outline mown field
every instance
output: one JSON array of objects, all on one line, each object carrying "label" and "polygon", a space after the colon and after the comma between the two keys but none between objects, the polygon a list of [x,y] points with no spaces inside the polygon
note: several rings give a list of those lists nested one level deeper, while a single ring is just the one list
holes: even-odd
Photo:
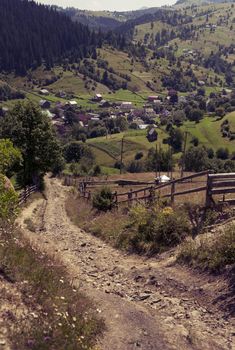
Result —
[{"label": "mown field", "polygon": [[[151,143],[146,139],[147,131],[145,130],[138,130],[136,131],[129,131],[122,133],[108,136],[108,138],[102,137],[87,140],[87,144],[91,146],[96,156],[97,163],[102,166],[113,167],[116,161],[120,160],[121,152],[121,142],[124,137],[123,159],[124,163],[128,163],[129,161],[134,160],[136,153],[141,151],[146,155],[149,149],[156,146],[156,142]],[[167,137],[167,135],[163,130],[158,130],[159,137],[158,140],[158,144],[161,144],[163,148],[168,147],[162,144],[163,139]]]},{"label": "mown field", "polygon": [[[91,146],[96,158],[97,163],[102,166],[108,168],[113,168],[115,163],[120,160],[121,154],[121,141],[124,137],[123,162],[126,164],[135,158],[136,153],[141,151],[146,156],[149,149],[157,146],[166,149],[168,146],[163,144],[163,139],[167,138],[167,133],[162,130],[158,129],[159,138],[157,142],[150,143],[146,138],[147,130],[127,131],[119,134],[111,135],[107,137],[101,137],[87,140],[87,144]],[[229,121],[231,131],[235,131],[235,112],[232,112],[221,119],[217,119],[212,117],[206,117],[199,123],[187,121],[181,128],[183,132],[187,131],[189,135],[187,143],[187,149],[191,146],[192,137],[197,137],[200,144],[213,149],[215,152],[219,147],[228,148],[230,153],[235,152],[235,141],[231,141],[227,138],[224,138],[220,130],[222,122],[226,119]],[[182,153],[178,153],[174,155],[175,159],[179,159]]]},{"label": "mown field", "polygon": [[220,130],[222,122],[226,119],[228,120],[231,127],[231,130],[235,130],[235,112],[227,114],[223,119],[218,119],[210,117],[204,118],[200,123],[196,124],[193,122],[186,121],[181,128],[184,131],[188,131],[192,140],[192,137],[198,137],[199,143],[207,147],[210,147],[216,150],[220,147],[228,148],[230,152],[235,152],[235,141],[231,141],[227,138],[222,137],[222,134]]}]

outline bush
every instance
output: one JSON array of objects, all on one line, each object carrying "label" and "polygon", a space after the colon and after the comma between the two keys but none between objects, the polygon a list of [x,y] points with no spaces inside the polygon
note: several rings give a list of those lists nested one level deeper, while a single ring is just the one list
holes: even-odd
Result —
[{"label": "bush", "polygon": [[137,226],[136,236],[133,239],[133,243],[138,251],[146,250],[152,253],[160,252],[170,247],[172,247],[180,243],[186,236],[190,231],[190,225],[185,213],[181,210],[175,210],[170,207],[164,207],[161,205],[157,204],[148,211],[143,207],[144,209],[138,208],[138,215],[132,215],[133,220],[132,222],[132,226]]},{"label": "bush", "polygon": [[213,272],[218,272],[227,266],[235,264],[235,226],[234,224],[224,230],[222,233],[216,233],[216,238],[214,235],[213,237],[201,238],[197,240],[193,240],[191,239],[184,244],[179,254],[178,259],[180,262],[184,262],[194,267],[198,267],[205,270],[205,269],[209,270]]},{"label": "bush", "polygon": [[226,148],[221,148],[223,147],[219,148],[216,152],[216,155],[218,159],[220,159],[225,160],[229,158],[229,150]]},{"label": "bush", "polygon": [[18,202],[18,197],[10,181],[4,176],[0,174],[0,223],[2,223],[11,220],[15,218],[17,212]]},{"label": "bush", "polygon": [[145,171],[144,162],[143,162],[139,160],[138,161],[134,160],[129,163],[127,167],[127,171],[131,173],[140,173]]},{"label": "bush", "polygon": [[138,160],[142,159],[144,155],[143,152],[137,152],[135,156],[135,160]]},{"label": "bush", "polygon": [[101,175],[102,171],[100,166],[98,165],[96,165],[93,170],[93,176],[97,176]]},{"label": "bush", "polygon": [[93,198],[93,207],[101,211],[108,211],[112,209],[113,207],[113,195],[111,189],[107,187],[103,187],[103,188],[96,192]]}]

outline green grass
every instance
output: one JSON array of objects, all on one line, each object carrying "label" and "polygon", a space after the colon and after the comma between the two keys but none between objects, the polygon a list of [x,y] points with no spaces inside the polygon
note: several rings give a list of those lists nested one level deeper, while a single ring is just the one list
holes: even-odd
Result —
[{"label": "green grass", "polygon": [[112,102],[118,101],[122,102],[123,101],[131,102],[133,103],[135,107],[143,107],[146,101],[145,97],[139,94],[131,92],[132,91],[126,90],[121,89],[111,94],[107,94],[103,96],[106,100],[108,100]]},{"label": "green grass", "polygon": [[[145,154],[147,154],[148,150],[153,147],[156,147],[156,142],[150,144],[146,137],[147,131],[145,130],[129,130],[120,134],[110,135],[107,140],[106,136],[87,140],[87,144],[91,146],[96,156],[96,160],[99,165],[113,167],[114,163],[118,160],[120,160],[121,146],[121,141],[124,136],[124,150],[123,157],[124,163],[128,162],[134,159],[137,152],[141,151]],[[166,133],[162,130],[158,130],[159,135],[158,144],[162,144],[163,139],[166,137]],[[163,145],[161,146],[164,148],[167,146]]]},{"label": "green grass", "polygon": [[204,145],[213,149],[216,150],[221,147],[228,148],[230,152],[235,152],[235,141],[231,141],[227,138],[223,138],[220,129],[223,120],[228,119],[230,123],[232,131],[235,129],[235,112],[231,113],[226,115],[223,119],[219,120],[213,117],[205,117],[201,122],[197,124],[193,122],[187,122],[180,128],[184,131],[187,130],[190,134],[190,138],[195,137],[199,139],[200,144]]},{"label": "green grass", "polygon": [[101,166],[101,169],[102,175],[116,175],[120,173],[120,170],[118,169],[109,167]]},{"label": "green grass", "polygon": [[217,232],[216,236],[206,237],[199,237],[195,240],[191,239],[185,242],[182,246],[178,258],[178,262],[185,263],[193,267],[214,272],[222,271],[226,266],[233,265],[235,262],[235,225],[233,224],[221,232]]}]

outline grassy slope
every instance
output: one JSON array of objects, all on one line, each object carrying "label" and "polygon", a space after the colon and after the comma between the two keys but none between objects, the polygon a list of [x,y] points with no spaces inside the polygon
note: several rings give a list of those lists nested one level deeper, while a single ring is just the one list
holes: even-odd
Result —
[{"label": "grassy slope", "polygon": [[[87,144],[91,145],[95,153],[97,161],[100,165],[112,167],[117,160],[120,160],[121,144],[121,140],[124,136],[124,163],[125,163],[134,159],[135,155],[138,151],[142,151],[145,155],[149,149],[156,146],[156,142],[152,143],[149,143],[146,137],[146,131],[137,130],[139,131],[128,131],[124,133],[117,134],[109,136],[107,140],[106,137],[102,137],[88,140]],[[161,130],[158,130],[159,136],[158,140],[158,144],[161,144],[163,139],[166,137],[166,133]]]},{"label": "grassy slope", "polygon": [[[107,140],[106,137],[102,137],[88,140],[87,143],[92,146],[92,148],[96,156],[97,163],[103,166],[113,167],[114,163],[118,160],[120,160],[121,144],[121,139],[125,136],[124,149],[124,163],[134,159],[136,153],[141,151],[146,155],[149,148],[156,146],[156,143],[149,143],[146,137],[146,131],[139,131],[129,131],[122,133],[109,136]],[[235,141],[231,141],[227,138],[223,138],[220,130],[221,124],[224,119],[228,119],[232,130],[235,130],[235,112],[228,114],[221,120],[210,117],[204,118],[200,123],[196,124],[193,122],[186,122],[181,128],[182,132],[187,130],[190,134],[188,141],[188,147],[191,143],[192,137],[198,137],[200,144],[204,145],[207,147],[212,147],[215,151],[220,147],[228,148],[230,152],[235,152]],[[157,144],[165,148],[166,146],[162,144],[163,139],[168,135],[162,130],[158,130],[159,136]],[[177,158],[180,155],[176,155]]]},{"label": "grassy slope", "polygon": [[[215,32],[210,32],[210,29],[203,28],[201,32],[199,32],[199,39],[191,41],[191,40],[184,41],[177,39],[176,41],[179,46],[179,52],[182,52],[182,48],[194,49],[198,50],[205,55],[209,55],[213,50],[214,52],[218,51],[218,43],[228,46],[235,42],[234,41],[235,29],[231,30],[230,31],[230,27],[235,16],[235,11],[228,2],[223,4],[206,5],[199,7],[199,13],[204,11],[211,10],[212,12],[209,17],[208,23],[206,21],[206,17],[202,15],[193,18],[193,24],[197,25],[216,24],[218,20],[222,17],[226,18],[229,10],[232,14],[228,20],[228,24],[224,23],[220,26],[216,28]],[[193,15],[189,8],[187,11],[188,15]]]},{"label": "grassy slope", "polygon": [[200,123],[196,124],[193,122],[187,122],[182,126],[182,130],[187,131],[193,136],[198,138],[200,143],[207,147],[211,147],[215,150],[220,147],[224,147],[228,148],[231,152],[235,152],[235,141],[231,141],[227,138],[223,138],[220,129],[222,123],[224,119],[228,119],[230,123],[232,130],[235,130],[235,112],[232,112],[224,117],[221,121],[211,117],[207,117],[203,119]]}]

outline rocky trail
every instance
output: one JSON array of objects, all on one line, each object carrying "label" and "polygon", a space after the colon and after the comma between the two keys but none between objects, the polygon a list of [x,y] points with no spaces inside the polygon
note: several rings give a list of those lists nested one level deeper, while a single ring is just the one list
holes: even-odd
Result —
[{"label": "rocky trail", "polygon": [[[62,186],[58,180],[46,178],[47,200],[41,199],[34,202],[23,211],[18,221],[25,235],[42,251],[54,256],[66,266],[74,284],[87,294],[92,300],[98,313],[104,318],[107,328],[103,338],[99,340],[98,349],[105,350],[129,350],[136,349],[149,350],[180,349],[217,350],[222,349],[235,350],[235,322],[234,315],[229,315],[222,307],[223,296],[228,292],[228,286],[226,280],[206,275],[199,275],[175,263],[175,251],[163,255],[159,258],[149,259],[124,253],[116,250],[97,238],[81,230],[71,223],[66,214],[65,201],[70,192],[68,188]],[[31,220],[37,228],[35,232],[29,231],[25,222],[27,218]]]}]

